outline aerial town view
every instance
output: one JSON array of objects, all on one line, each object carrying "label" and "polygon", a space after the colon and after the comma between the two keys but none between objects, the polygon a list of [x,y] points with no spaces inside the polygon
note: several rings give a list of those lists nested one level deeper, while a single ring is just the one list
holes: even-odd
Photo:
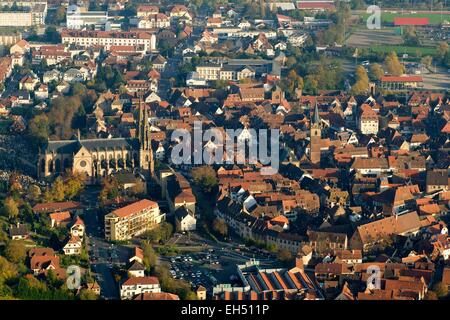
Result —
[{"label": "aerial town view", "polygon": [[123,305],[128,300],[187,300],[185,314],[208,313],[196,306],[257,301],[260,315],[276,300],[382,300],[450,300],[450,46],[450,0],[433,0],[0,0],[0,300],[114,300]]}]

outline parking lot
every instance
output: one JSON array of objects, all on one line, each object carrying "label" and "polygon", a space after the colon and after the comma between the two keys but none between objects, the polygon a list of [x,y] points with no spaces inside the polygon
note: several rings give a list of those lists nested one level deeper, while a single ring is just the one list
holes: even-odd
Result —
[{"label": "parking lot", "polygon": [[189,282],[192,286],[197,287],[198,285],[202,285],[208,289],[220,282],[217,278],[217,274],[223,270],[223,265],[219,260],[219,256],[213,251],[193,253],[180,255],[170,258],[170,272],[175,279],[182,279]]}]

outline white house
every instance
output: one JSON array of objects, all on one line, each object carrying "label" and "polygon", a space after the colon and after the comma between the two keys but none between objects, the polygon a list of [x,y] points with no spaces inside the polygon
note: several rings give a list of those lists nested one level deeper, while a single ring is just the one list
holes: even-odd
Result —
[{"label": "white house", "polygon": [[77,236],[71,236],[71,237],[64,247],[63,248],[64,254],[67,255],[80,255],[82,251],[82,240]]},{"label": "white house", "polygon": [[185,207],[186,206],[181,206],[175,211],[175,215],[176,229],[179,231],[191,231],[196,230],[196,219],[194,213],[190,210]]},{"label": "white house", "polygon": [[161,288],[157,277],[131,277],[124,282],[121,286],[120,291],[120,295],[122,300],[126,299],[130,299],[139,294],[144,293],[157,293],[161,292]]},{"label": "white house", "polygon": [[137,261],[134,261],[131,266],[127,270],[131,277],[144,277],[145,275],[145,266],[141,263]]}]

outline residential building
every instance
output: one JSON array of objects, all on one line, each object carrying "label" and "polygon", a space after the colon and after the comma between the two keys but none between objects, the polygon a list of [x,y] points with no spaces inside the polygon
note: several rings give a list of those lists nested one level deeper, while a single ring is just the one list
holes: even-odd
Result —
[{"label": "residential building", "polygon": [[131,299],[138,295],[148,293],[161,293],[161,288],[157,277],[131,277],[122,284],[120,288],[120,296],[122,300]]},{"label": "residential building", "polygon": [[165,220],[165,214],[160,212],[159,206],[156,202],[144,199],[119,209],[113,211],[105,216],[105,238],[108,240],[117,241],[128,240],[156,227],[160,223]]},{"label": "residential building", "polygon": [[64,44],[74,44],[85,48],[89,48],[95,46],[101,46],[106,50],[110,50],[111,46],[137,46],[142,45],[147,52],[151,52],[156,50],[156,35],[147,31],[84,31],[68,30],[66,29],[61,32],[62,42]]}]

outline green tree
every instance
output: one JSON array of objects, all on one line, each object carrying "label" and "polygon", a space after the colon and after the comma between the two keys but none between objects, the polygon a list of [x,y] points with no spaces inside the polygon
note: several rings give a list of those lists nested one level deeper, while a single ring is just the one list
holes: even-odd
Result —
[{"label": "green tree", "polygon": [[41,145],[45,143],[48,139],[50,132],[50,122],[47,115],[45,114],[41,114],[36,116],[29,122],[28,131],[28,133],[30,137],[36,144]]}]

